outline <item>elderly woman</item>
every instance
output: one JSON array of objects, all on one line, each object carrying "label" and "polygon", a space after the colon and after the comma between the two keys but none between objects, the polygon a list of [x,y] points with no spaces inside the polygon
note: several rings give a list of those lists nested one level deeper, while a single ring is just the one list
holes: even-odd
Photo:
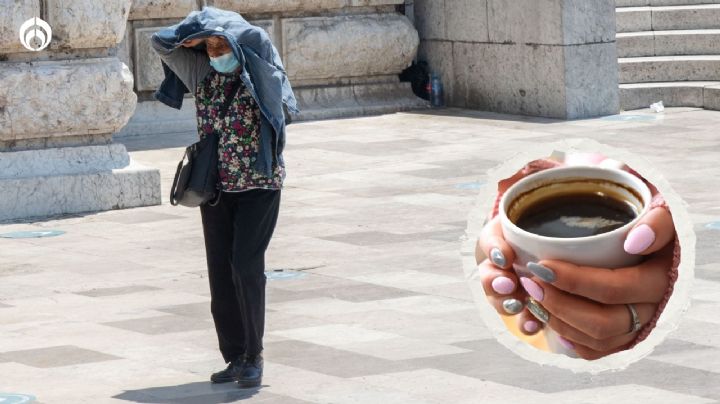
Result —
[{"label": "elderly woman", "polygon": [[227,367],[211,376],[211,381],[217,383],[237,381],[240,387],[255,387],[261,384],[263,369],[263,344],[266,282],[264,256],[276,225],[285,170],[282,155],[287,110],[296,111],[294,98],[276,50],[263,30],[248,23],[238,14],[206,6],[201,12],[193,12],[181,23],[161,30],[152,36],[153,47],[162,60],[166,78],[155,96],[170,107],[181,108],[183,93],[190,91],[195,97],[198,131],[201,139],[214,132],[219,135],[219,185],[221,195],[217,206],[202,205],[200,209],[204,235],[211,296],[211,309],[219,342],[219,347]]}]

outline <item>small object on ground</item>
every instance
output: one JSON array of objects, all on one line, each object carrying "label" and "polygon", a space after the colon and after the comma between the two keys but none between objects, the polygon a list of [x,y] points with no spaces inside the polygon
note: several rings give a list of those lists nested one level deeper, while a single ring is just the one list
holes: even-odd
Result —
[{"label": "small object on ground", "polygon": [[440,77],[437,73],[433,73],[430,80],[431,86],[431,105],[434,107],[443,107],[444,105],[443,85],[441,81]]},{"label": "small object on ground", "polygon": [[663,103],[664,102],[660,101],[659,102],[651,104],[650,109],[657,113],[663,112],[665,108]]}]

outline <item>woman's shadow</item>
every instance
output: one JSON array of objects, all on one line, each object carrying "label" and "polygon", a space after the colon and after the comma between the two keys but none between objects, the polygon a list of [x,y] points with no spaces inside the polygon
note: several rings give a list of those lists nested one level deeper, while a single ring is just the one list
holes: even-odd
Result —
[{"label": "woman's shadow", "polygon": [[211,404],[230,403],[245,400],[250,398],[257,394],[263,386],[257,388],[247,389],[239,389],[234,383],[220,384],[212,384],[208,382],[197,382],[174,386],[155,387],[136,390],[128,390],[113,397],[117,399],[133,402],[146,403],[199,404]]}]

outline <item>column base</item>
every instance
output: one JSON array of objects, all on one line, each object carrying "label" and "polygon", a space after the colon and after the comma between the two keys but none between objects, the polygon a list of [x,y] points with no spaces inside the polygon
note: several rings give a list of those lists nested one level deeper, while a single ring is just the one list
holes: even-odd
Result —
[{"label": "column base", "polygon": [[[294,122],[323,119],[334,119],[385,114],[416,109],[429,108],[429,102],[414,95],[410,83],[404,82],[381,83],[361,83],[338,85],[301,86],[294,89],[301,113],[293,116]],[[195,115],[195,104],[193,98],[184,98],[182,110],[176,110],[166,106],[158,101],[149,101],[139,102],[135,113],[126,126],[112,136],[118,139],[125,137],[161,134],[197,132],[197,123]]]},{"label": "column base", "polygon": [[123,144],[104,145],[9,152],[0,152],[0,222],[67,214],[103,211],[161,204],[160,170],[146,167],[131,161]]},{"label": "column base", "polygon": [[415,109],[429,108],[429,103],[414,94],[409,83],[399,82],[397,83],[386,83],[354,84],[342,86],[321,86],[296,89],[296,96],[302,112],[293,118],[297,121],[324,119],[332,119],[386,114]]}]

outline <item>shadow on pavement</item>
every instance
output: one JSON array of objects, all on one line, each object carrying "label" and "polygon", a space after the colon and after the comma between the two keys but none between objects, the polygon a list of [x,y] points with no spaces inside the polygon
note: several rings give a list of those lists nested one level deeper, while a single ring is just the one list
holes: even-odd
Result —
[{"label": "shadow on pavement", "polygon": [[184,148],[198,141],[198,136],[196,131],[191,132],[183,132],[159,134],[155,134],[143,136],[119,136],[113,137],[113,142],[125,145],[128,152],[156,150],[174,148]]},{"label": "shadow on pavement", "polygon": [[453,107],[444,107],[435,109],[423,109],[403,111],[404,114],[411,114],[428,115],[457,117],[462,118],[472,118],[484,120],[492,120],[527,123],[538,124],[554,124],[568,122],[562,119],[533,116],[506,114],[487,111],[483,111],[471,110]]},{"label": "shadow on pavement", "polygon": [[251,389],[240,389],[233,384],[214,385],[207,382],[197,382],[173,386],[154,387],[136,390],[129,390],[117,395],[112,398],[114,398],[131,402],[144,403],[201,404],[211,404],[230,403],[249,399],[258,393],[262,387]]}]

